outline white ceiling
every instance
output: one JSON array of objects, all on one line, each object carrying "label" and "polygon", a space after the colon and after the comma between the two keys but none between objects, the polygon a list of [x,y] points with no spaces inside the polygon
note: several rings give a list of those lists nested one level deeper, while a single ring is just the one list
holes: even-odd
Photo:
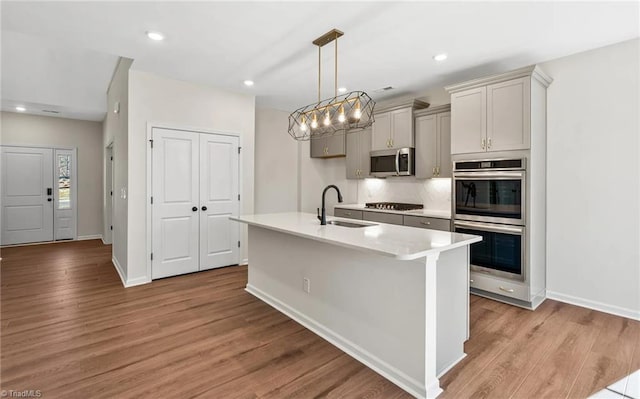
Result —
[{"label": "white ceiling", "polygon": [[[317,96],[317,49],[311,41],[334,27],[346,33],[339,41],[339,85],[352,90],[365,90],[377,100],[384,96],[374,90],[387,86],[397,88],[383,95],[392,96],[421,91],[466,79],[501,72],[630,39],[640,35],[639,2],[508,2],[111,2],[2,2],[2,95],[9,101],[35,102],[91,112],[99,108],[105,112],[104,96],[118,55],[135,59],[133,68],[174,78],[257,95],[258,104],[288,110],[314,102]],[[331,44],[323,53],[323,99],[333,93],[333,48]],[[144,36],[147,30],[158,30],[166,35],[165,42],[152,42]],[[443,51],[450,56],[445,62],[437,63],[431,57]],[[246,79],[255,80],[255,87],[247,88],[241,83]]]}]

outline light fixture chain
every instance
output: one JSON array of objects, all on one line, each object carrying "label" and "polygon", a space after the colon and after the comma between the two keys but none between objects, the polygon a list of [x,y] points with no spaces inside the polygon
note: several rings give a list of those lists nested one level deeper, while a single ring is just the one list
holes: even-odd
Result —
[{"label": "light fixture chain", "polygon": [[321,46],[318,46],[319,57],[318,58],[318,102],[322,101],[321,100]]},{"label": "light fixture chain", "polygon": [[335,70],[334,75],[335,79],[334,92],[334,96],[337,97],[338,81],[338,36],[336,33],[335,40]]}]

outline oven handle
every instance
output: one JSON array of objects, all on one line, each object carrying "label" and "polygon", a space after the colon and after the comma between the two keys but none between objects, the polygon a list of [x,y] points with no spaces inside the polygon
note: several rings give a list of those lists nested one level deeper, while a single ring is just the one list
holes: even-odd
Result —
[{"label": "oven handle", "polygon": [[454,221],[454,226],[456,227],[469,228],[481,231],[485,231],[492,232],[512,234],[518,235],[522,235],[524,231],[524,228],[519,226],[509,226],[480,223],[458,221]]},{"label": "oven handle", "polygon": [[500,178],[524,178],[526,172],[522,171],[502,171],[504,172],[496,171],[491,172],[469,172],[463,173],[457,172],[453,174],[453,177],[457,179],[459,178],[474,179]]}]

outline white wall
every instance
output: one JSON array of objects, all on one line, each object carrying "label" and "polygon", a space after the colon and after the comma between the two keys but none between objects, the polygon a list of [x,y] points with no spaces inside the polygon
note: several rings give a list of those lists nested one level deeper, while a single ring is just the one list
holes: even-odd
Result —
[{"label": "white wall", "polygon": [[[147,271],[147,262],[149,255],[146,246],[146,207],[148,199],[147,188],[147,126],[156,123],[178,127],[236,133],[241,136],[243,179],[241,183],[243,206],[241,212],[245,214],[254,213],[254,152],[255,130],[255,97],[219,89],[166,78],[153,74],[132,69],[129,73],[129,126],[128,149],[129,158],[128,167],[128,234],[127,277],[129,285],[148,282],[150,277]],[[242,250],[243,260],[247,257],[246,226],[241,239],[244,244]]]},{"label": "white wall", "polygon": [[547,158],[548,174],[547,231],[548,243],[547,284],[548,296],[640,319],[640,250],[639,111],[640,40],[636,39],[618,44],[562,58],[542,64],[542,69],[555,80],[548,89],[548,143]]},{"label": "white wall", "polygon": [[101,236],[103,231],[102,211],[102,122],[97,122],[6,112],[1,112],[2,130],[2,140],[1,144],[10,145],[65,147],[77,147],[78,161],[78,179],[77,183],[78,207],[77,234],[80,239],[84,236]]},{"label": "white wall", "polygon": [[288,127],[288,117],[289,113],[269,108],[256,109],[255,148],[255,213],[264,213],[298,211],[298,143],[287,133]]},{"label": "white wall", "polygon": [[[106,146],[113,145],[113,166],[114,170],[113,179],[113,204],[111,224],[114,228],[111,235],[112,241],[112,256],[122,278],[126,281],[127,277],[127,231],[128,219],[126,191],[128,186],[128,83],[129,69],[132,63],[132,59],[120,58],[107,92],[107,112],[104,122],[100,157],[101,163],[100,168],[103,172],[103,176],[106,176]],[[108,211],[106,203],[112,200],[105,186],[102,192],[101,202],[104,208]],[[104,231],[105,236],[110,237],[107,231],[109,218],[105,215]],[[113,111],[117,101],[120,105],[118,114]]]}]

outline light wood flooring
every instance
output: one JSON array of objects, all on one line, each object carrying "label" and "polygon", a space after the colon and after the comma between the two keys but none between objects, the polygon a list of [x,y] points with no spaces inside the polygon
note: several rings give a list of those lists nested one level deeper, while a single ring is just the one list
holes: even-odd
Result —
[{"label": "light wood flooring", "polygon": [[[2,249],[0,273],[1,293],[1,389],[10,390],[41,389],[44,398],[291,398],[410,398],[408,394],[303,327],[245,292],[247,267],[232,267],[156,281],[147,285],[124,289],[111,262],[111,248],[98,241],[85,241]],[[441,378],[442,398],[585,398],[640,367],[640,323],[635,321],[548,300],[535,313],[475,296],[471,297],[471,338],[464,347],[469,356]]]}]

